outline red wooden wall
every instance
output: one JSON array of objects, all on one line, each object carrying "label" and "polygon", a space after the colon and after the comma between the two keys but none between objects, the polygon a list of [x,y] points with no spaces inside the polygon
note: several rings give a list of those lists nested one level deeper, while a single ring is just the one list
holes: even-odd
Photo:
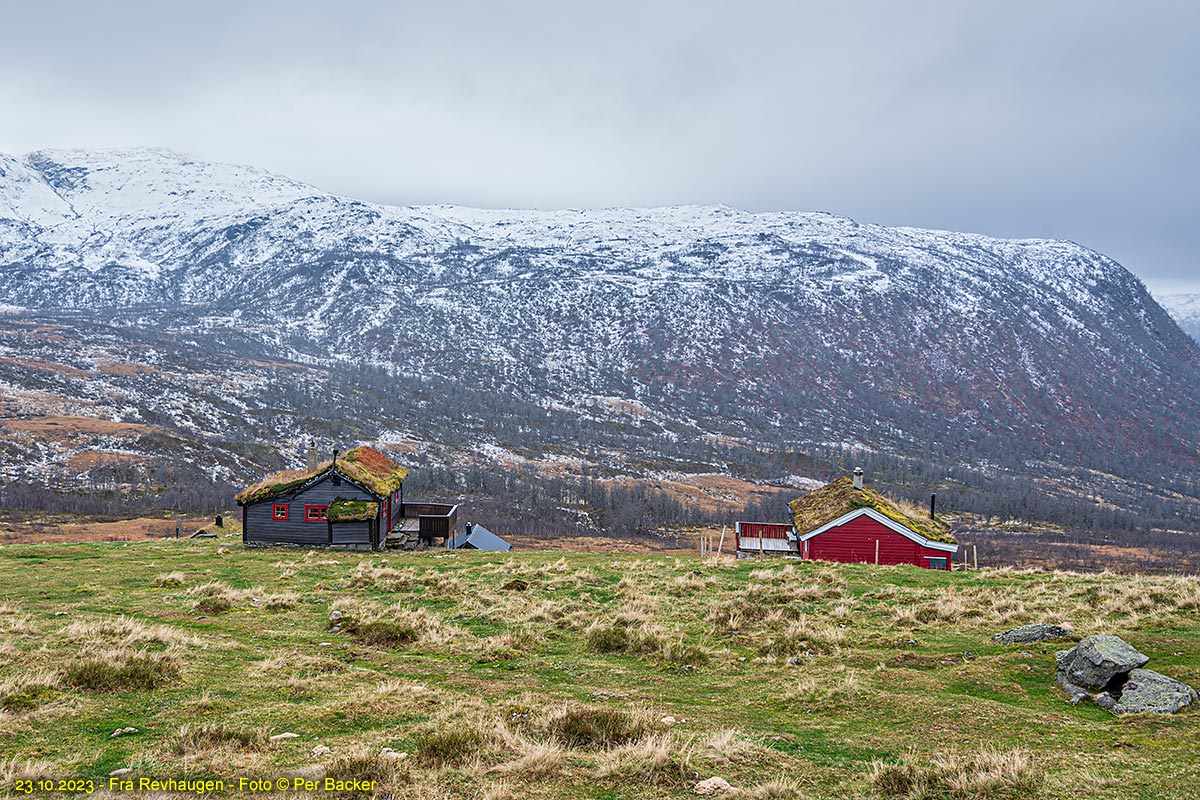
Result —
[{"label": "red wooden wall", "polygon": [[864,514],[842,525],[826,531],[808,540],[808,558],[831,561],[874,563],[876,556],[876,541],[879,540],[879,564],[914,564],[924,567],[929,567],[928,557],[945,558],[948,569],[952,559],[952,553],[922,546]]}]

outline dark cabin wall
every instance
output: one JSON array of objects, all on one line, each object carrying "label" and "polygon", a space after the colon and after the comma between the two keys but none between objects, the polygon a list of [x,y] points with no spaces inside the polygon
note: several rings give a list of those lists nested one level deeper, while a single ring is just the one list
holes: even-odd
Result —
[{"label": "dark cabin wall", "polygon": [[367,521],[360,522],[346,522],[334,524],[332,529],[333,545],[367,545],[371,543],[370,538],[372,522]]},{"label": "dark cabin wall", "polygon": [[[305,523],[304,518],[304,504],[328,504],[338,497],[348,499],[377,500],[373,496],[343,479],[340,486],[335,486],[328,477],[299,494],[262,501],[246,507],[245,540],[246,544],[292,544],[316,547],[328,546],[328,528],[326,523]],[[271,519],[272,503],[289,503],[289,521],[277,522]],[[336,526],[338,540],[342,541],[345,534],[340,530],[341,526]],[[367,543],[368,537],[364,535],[362,541]]]}]

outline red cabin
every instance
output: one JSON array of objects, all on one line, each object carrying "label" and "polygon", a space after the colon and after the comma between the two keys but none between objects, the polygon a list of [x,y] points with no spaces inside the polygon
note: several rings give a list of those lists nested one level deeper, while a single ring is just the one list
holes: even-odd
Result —
[{"label": "red cabin", "polygon": [[949,570],[958,547],[946,523],[934,517],[915,514],[871,489],[862,486],[860,469],[853,478],[838,479],[789,504],[794,522],[796,552],[805,559],[882,564],[913,564],[926,568]]}]

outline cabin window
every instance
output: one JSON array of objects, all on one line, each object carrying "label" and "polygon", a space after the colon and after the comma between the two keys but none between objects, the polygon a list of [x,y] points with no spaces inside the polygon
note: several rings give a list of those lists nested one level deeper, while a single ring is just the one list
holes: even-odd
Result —
[{"label": "cabin window", "polygon": [[326,522],[327,505],[311,505],[305,504],[305,522]]},{"label": "cabin window", "polygon": [[936,558],[929,558],[929,568],[944,570],[947,568],[947,558],[941,557]]},{"label": "cabin window", "polygon": [[272,515],[271,517],[273,521],[288,521],[289,517],[289,505],[285,503],[276,503],[272,505]]}]

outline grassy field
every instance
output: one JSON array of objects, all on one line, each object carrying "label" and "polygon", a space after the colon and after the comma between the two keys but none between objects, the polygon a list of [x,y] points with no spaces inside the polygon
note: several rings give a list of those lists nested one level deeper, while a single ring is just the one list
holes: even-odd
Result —
[{"label": "grassy field", "polygon": [[992,571],[944,573],[904,567],[706,560],[651,555],[432,553],[391,554],[242,549],[235,539],[126,543],[4,545],[0,556],[0,794],[26,779],[80,777],[96,781],[95,796],[108,796],[108,773],[130,768],[128,778],[223,779],[225,796],[248,796],[238,778],[375,780],[369,795],[415,798],[625,798],[694,796],[696,781],[720,775],[745,798],[1076,798],[1084,787],[1095,798],[1200,797],[1200,712],[1191,709],[1173,717],[1115,717],[1092,705],[1071,707],[1054,684],[1053,652],[1066,644],[998,646],[990,634],[1027,622],[1062,622],[1081,634],[1118,633],[1153,658],[1150,667],[1200,685],[1200,582],[1193,578]]}]

